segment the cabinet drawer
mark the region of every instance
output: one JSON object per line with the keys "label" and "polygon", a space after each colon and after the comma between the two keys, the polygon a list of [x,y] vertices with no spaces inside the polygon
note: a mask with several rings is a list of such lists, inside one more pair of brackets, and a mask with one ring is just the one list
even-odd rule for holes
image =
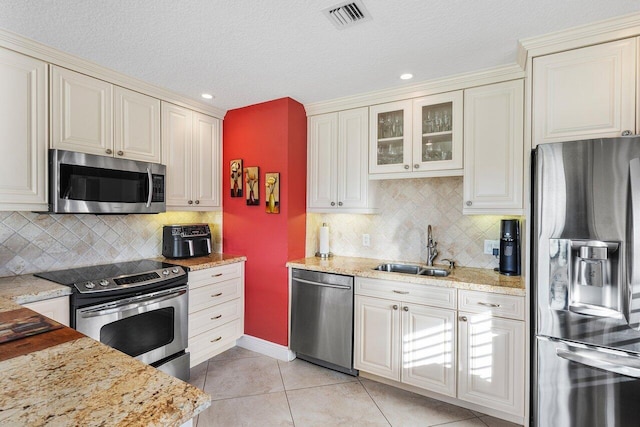
{"label": "cabinet drawer", "polygon": [[188,336],[191,338],[206,331],[220,326],[230,321],[241,317],[243,308],[242,300],[238,298],[225,303],[206,308],[189,315]]}
{"label": "cabinet drawer", "polygon": [[193,289],[190,283],[189,292],[189,314],[194,313],[203,309],[216,305],[241,297],[242,293],[242,281],[239,277],[223,282]]}
{"label": "cabinet drawer", "polygon": [[523,297],[490,293],[484,292],[464,290],[459,290],[459,310],[477,313],[489,313],[493,316],[508,318],[519,320],[524,320],[525,314],[525,302]]}
{"label": "cabinet drawer", "polygon": [[241,277],[242,269],[242,263],[234,263],[212,268],[190,272],[189,273],[188,277],[190,288],[194,288],[209,285],[207,284],[217,283],[232,279]]}
{"label": "cabinet drawer", "polygon": [[355,281],[356,285],[355,294],[417,303],[430,306],[456,309],[456,289],[452,288],[445,288],[427,285],[392,281],[387,280],[364,278],[356,277]]}
{"label": "cabinet drawer", "polygon": [[210,358],[219,353],[225,347],[233,344],[236,340],[242,336],[243,332],[243,326],[242,319],[238,319],[216,328],[195,336],[189,339],[188,351],[191,353],[191,366],[194,366]]}

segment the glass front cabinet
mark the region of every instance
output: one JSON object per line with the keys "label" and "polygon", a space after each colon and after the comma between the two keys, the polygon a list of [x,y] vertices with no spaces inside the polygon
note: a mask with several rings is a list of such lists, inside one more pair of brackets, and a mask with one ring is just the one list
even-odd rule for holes
{"label": "glass front cabinet", "polygon": [[396,174],[404,174],[408,177],[461,175],[463,165],[462,134],[463,91],[457,91],[410,100],[378,105],[370,108],[370,133],[371,137],[369,178],[392,178]]}

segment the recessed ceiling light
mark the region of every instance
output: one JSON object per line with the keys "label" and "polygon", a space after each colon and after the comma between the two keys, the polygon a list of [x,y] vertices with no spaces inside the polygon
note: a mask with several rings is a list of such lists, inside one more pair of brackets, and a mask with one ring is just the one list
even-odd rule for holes
{"label": "recessed ceiling light", "polygon": [[202,93],[202,98],[210,100],[211,99],[213,99],[213,95],[212,95],[208,93]]}
{"label": "recessed ceiling light", "polygon": [[413,78],[413,74],[409,73],[405,73],[400,76],[400,78],[403,80],[408,80]]}

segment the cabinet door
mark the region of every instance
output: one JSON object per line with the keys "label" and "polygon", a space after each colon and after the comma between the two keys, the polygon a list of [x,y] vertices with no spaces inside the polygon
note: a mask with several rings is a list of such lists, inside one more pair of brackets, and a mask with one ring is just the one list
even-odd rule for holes
{"label": "cabinet door", "polygon": [[412,123],[412,100],[402,101],[371,106],[369,126],[370,130],[370,142],[369,151],[370,155],[369,174],[385,173],[410,172],[412,168]]}
{"label": "cabinet door", "polygon": [[463,169],[463,139],[462,135],[463,125],[462,115],[463,111],[463,91],[456,91],[417,99],[413,101],[413,162],[412,167],[413,171],[425,171]]}
{"label": "cabinet door", "polygon": [[464,188],[464,201],[463,214],[506,214],[523,215],[523,149],[524,85],[522,79],[464,90],[464,133],[465,137]]}
{"label": "cabinet door", "polygon": [[52,98],[51,105],[52,148],[62,149],[100,155],[113,155],[113,136],[112,85],[106,82],[88,76],[51,65]]}
{"label": "cabinet door", "polygon": [[460,312],[458,325],[459,343],[459,361],[458,398],[467,401],[519,416],[524,414],[524,383],[525,373],[524,358],[525,333],[524,322],[493,317],[486,314],[475,314]]}
{"label": "cabinet door", "polygon": [[114,151],[116,156],[141,161],[157,163],[161,163],[160,126],[160,100],[140,93],[116,86],[114,89],[115,119]]}
{"label": "cabinet door", "polygon": [[70,323],[70,313],[69,296],[60,297],[23,304],[23,307],[28,308],[34,311],[60,323],[68,327]]}
{"label": "cabinet door", "polygon": [[333,113],[309,117],[308,122],[308,204],[308,208],[333,208],[337,206],[337,181],[338,113]]}
{"label": "cabinet door", "polygon": [[167,207],[188,207],[191,200],[192,176],[192,129],[193,123],[192,112],[187,109],[163,102],[162,107],[162,158],[166,166],[166,177],[165,190]]}
{"label": "cabinet door", "polygon": [[625,39],[617,41],[559,53],[533,59],[533,144],[585,139],[620,136],[624,130],[635,131],[635,95],[636,39]]}
{"label": "cabinet door", "polygon": [[339,208],[368,208],[368,107],[338,112],[338,129],[337,162],[338,166],[337,173],[337,199]]}
{"label": "cabinet door", "polygon": [[192,156],[193,172],[193,183],[192,192],[193,202],[196,208],[217,208],[221,206],[220,198],[221,188],[221,166],[222,162],[221,155],[221,137],[220,120],[216,118],[197,113],[193,113],[193,152]]}
{"label": "cabinet door", "polygon": [[455,377],[456,361],[455,311],[439,309],[420,305],[403,303],[402,310],[402,382],[453,397],[456,395],[456,386]]}
{"label": "cabinet door", "polygon": [[401,332],[399,302],[356,295],[355,300],[355,323],[354,367],[361,370],[400,382]]}
{"label": "cabinet door", "polygon": [[0,210],[47,210],[46,172],[47,156],[47,137],[46,133],[47,113],[47,78],[47,65],[43,62],[8,50],[0,49],[0,120],[2,156],[0,156]]}

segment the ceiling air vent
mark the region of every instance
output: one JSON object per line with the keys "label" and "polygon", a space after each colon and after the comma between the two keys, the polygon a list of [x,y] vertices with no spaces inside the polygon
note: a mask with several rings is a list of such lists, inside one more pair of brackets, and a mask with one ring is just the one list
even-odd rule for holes
{"label": "ceiling air vent", "polygon": [[324,10],[323,12],[334,25],[339,29],[347,28],[359,23],[371,20],[371,17],[365,7],[361,0],[356,0],[333,6]]}

